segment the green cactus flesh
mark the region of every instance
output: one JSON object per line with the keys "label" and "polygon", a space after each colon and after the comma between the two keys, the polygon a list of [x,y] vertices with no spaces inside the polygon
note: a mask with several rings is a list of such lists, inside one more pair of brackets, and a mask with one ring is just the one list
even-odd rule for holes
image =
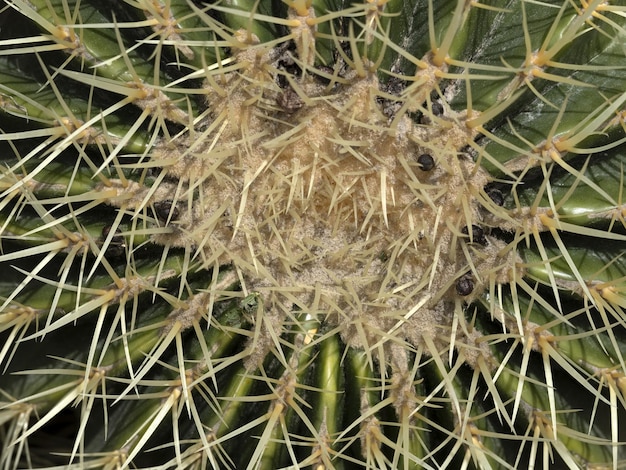
{"label": "green cactus flesh", "polygon": [[213,468],[256,469],[625,468],[626,440],[626,256],[626,1],[575,0],[282,0],[229,0],[218,2],[183,0],[5,0],[0,3],[0,264],[0,468]]}

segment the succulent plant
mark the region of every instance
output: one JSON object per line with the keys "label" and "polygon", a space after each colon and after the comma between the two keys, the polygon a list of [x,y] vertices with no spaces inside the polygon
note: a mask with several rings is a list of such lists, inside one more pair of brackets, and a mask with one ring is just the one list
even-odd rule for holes
{"label": "succulent plant", "polygon": [[237,469],[330,468],[621,468],[625,467],[626,233],[626,2],[592,0],[225,0],[221,2],[182,0],[4,0],[0,7],[0,234],[0,414],[1,468],[233,468]]}

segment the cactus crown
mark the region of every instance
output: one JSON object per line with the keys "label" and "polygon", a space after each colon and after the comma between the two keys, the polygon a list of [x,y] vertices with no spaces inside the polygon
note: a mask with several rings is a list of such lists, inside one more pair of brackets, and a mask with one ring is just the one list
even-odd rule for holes
{"label": "cactus crown", "polygon": [[[626,6],[601,2],[454,2],[372,0],[351,4],[302,0],[263,2],[126,1],[102,7],[95,1],[13,0],[3,2],[6,30],[0,38],[0,100],[6,155],[0,183],[3,251],[0,261],[14,266],[1,276],[0,330],[6,339],[0,360],[14,376],[0,376],[7,449],[1,462],[15,466],[32,458],[25,446],[72,405],[79,407],[76,429],[65,452],[74,467],[275,468],[283,465],[360,468],[512,467],[541,458],[569,466],[619,465],[625,363],[623,356],[625,290],[623,176],[626,85],[622,68]],[[241,435],[255,438],[240,450]]]}

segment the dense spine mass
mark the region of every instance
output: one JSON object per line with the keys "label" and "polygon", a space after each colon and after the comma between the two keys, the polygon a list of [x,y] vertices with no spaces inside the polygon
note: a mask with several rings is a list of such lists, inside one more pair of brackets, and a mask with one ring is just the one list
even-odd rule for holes
{"label": "dense spine mass", "polygon": [[[1,467],[140,468],[527,468],[618,468],[625,464],[624,446],[626,223],[624,216],[626,2],[585,2],[374,0],[356,2],[298,0],[265,2],[4,0],[0,12],[1,239],[0,308],[0,413]],[[49,430],[65,429],[52,440]]]}

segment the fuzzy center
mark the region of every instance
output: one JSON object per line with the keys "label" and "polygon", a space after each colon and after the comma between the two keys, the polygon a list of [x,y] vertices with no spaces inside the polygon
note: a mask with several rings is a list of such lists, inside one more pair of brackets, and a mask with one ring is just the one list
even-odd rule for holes
{"label": "fuzzy center", "polygon": [[[229,69],[210,75],[206,83],[208,113],[194,136],[165,145],[152,158],[173,161],[166,173],[174,182],[163,184],[152,196],[153,205],[168,203],[167,221],[172,231],[155,237],[156,242],[172,246],[192,247],[208,268],[231,263],[237,268],[244,292],[257,292],[263,300],[266,320],[280,324],[295,309],[323,317],[328,323],[342,325],[342,339],[352,346],[371,348],[395,335],[417,346],[428,336],[441,351],[449,346],[454,316],[462,315],[465,304],[482,293],[487,285],[506,282],[513,255],[506,252],[504,243],[490,236],[483,222],[484,190],[489,176],[462,150],[476,135],[466,124],[466,115],[445,107],[417,122],[405,112],[396,115],[375,74],[343,68],[334,70],[331,77],[305,65],[282,49],[270,49],[254,41],[236,53]],[[402,109],[418,109],[422,104],[415,95],[398,93],[397,100]],[[468,337],[467,330],[451,337]]]}

